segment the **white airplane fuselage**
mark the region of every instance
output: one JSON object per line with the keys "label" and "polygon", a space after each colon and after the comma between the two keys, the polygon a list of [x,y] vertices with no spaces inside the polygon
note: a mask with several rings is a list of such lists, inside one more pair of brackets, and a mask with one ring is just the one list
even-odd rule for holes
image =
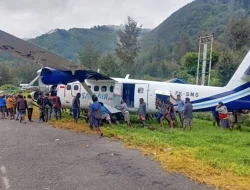
{"label": "white airplane fuselage", "polygon": [[[130,111],[135,112],[139,109],[139,99],[142,97],[147,105],[147,113],[158,113],[155,104],[157,97],[165,93],[169,97],[170,93],[174,96],[180,94],[183,100],[188,96],[193,104],[193,111],[213,111],[218,103],[219,102],[228,103],[228,110],[239,109],[250,109],[250,99],[243,101],[240,99],[250,94],[250,84],[246,83],[245,86],[249,86],[240,91],[236,91],[231,87],[212,87],[195,85],[171,83],[151,81],[117,78],[113,78],[113,81],[101,81],[87,80],[86,83],[92,91],[93,93],[97,95],[100,102],[102,102],[110,108],[114,108],[119,105],[122,98],[128,105]],[[61,98],[62,106],[66,108],[71,108],[73,99],[77,93],[81,93],[81,109],[88,109],[91,97],[79,82],[75,82],[64,85],[58,85],[57,90],[57,95]],[[175,100],[171,98],[171,102],[173,102],[175,106],[177,105]]]}

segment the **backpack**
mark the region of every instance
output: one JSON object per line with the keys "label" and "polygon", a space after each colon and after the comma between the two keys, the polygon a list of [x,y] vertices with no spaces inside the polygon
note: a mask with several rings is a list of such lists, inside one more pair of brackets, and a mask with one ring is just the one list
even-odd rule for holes
{"label": "backpack", "polygon": [[101,107],[100,103],[98,107],[94,112],[94,118],[97,119],[102,119],[102,114]]}

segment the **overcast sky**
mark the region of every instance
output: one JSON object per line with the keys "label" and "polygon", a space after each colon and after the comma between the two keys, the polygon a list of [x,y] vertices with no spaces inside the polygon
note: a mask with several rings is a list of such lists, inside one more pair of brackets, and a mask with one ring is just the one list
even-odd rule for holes
{"label": "overcast sky", "polygon": [[19,37],[24,38],[29,38],[38,36],[51,30],[57,28],[68,29],[76,27],[79,28],[89,28],[95,25],[119,25],[125,23],[127,16],[131,16],[146,28],[153,28],[158,25],[174,12],[183,6],[192,1],[193,0],[0,0],[0,29]]}

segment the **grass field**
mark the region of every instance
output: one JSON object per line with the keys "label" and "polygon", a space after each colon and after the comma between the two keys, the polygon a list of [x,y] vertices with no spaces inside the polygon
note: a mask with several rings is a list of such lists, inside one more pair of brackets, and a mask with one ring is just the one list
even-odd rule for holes
{"label": "grass field", "polygon": [[[154,158],[159,161],[164,169],[168,171],[181,173],[189,177],[193,180],[199,183],[203,183],[223,189],[250,189],[250,128],[244,127],[242,132],[237,131],[236,128],[232,133],[228,130],[223,130],[213,126],[211,122],[195,119],[194,120],[194,127],[192,131],[186,130],[184,133],[180,128],[174,129],[169,129],[166,123],[164,129],[160,128],[154,121],[150,121],[148,125],[152,129],[142,128],[133,115],[134,128],[131,129],[127,128],[125,124],[118,126],[115,125],[111,128],[104,126],[102,128],[105,136],[111,138],[116,138],[122,140],[127,147],[133,148],[137,148],[142,151],[145,155],[153,155]],[[79,124],[74,124],[70,116],[66,116],[60,121],[52,121],[53,126],[68,129],[78,132],[95,133],[89,130],[88,126],[84,121],[80,121]]]}

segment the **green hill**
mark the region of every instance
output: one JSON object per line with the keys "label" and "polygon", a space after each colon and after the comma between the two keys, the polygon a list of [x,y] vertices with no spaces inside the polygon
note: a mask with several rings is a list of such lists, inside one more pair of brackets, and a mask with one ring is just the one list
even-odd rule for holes
{"label": "green hill", "polygon": [[[168,51],[178,51],[182,50],[183,52],[179,52],[182,56],[184,52],[193,50],[197,50],[198,40],[198,36],[202,34],[210,34],[214,33],[218,40],[225,40],[224,38],[230,19],[235,18],[240,15],[249,15],[250,11],[250,0],[195,0],[180,9],[174,13],[148,34],[143,39],[144,50],[147,50],[159,43],[164,46],[168,48]],[[227,43],[224,41],[222,41],[222,43]]]}
{"label": "green hill", "polygon": [[[85,44],[90,42],[94,44],[98,49],[101,54],[113,53],[115,48],[115,43],[117,39],[117,30],[121,27],[117,26],[96,26],[90,29],[78,28],[73,28],[69,30],[57,29],[50,32],[46,34],[40,36],[34,39],[30,39],[29,41],[35,44],[48,50],[63,56],[67,59],[75,60],[78,56],[78,52],[82,51]],[[141,34],[142,36],[149,32],[149,29],[144,29]]]}

